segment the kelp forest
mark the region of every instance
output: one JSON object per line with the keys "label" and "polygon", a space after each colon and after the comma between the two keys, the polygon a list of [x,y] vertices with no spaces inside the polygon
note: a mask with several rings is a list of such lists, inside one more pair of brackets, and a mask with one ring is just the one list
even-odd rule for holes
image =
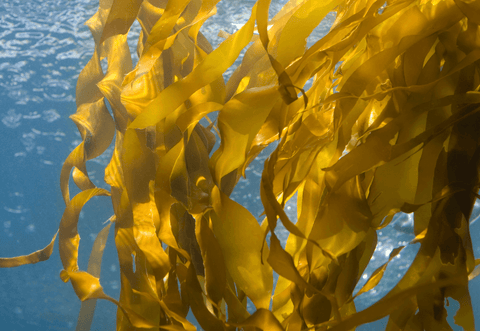
{"label": "kelp forest", "polygon": [[[97,13],[86,22],[95,42],[94,54],[79,75],[76,90],[77,112],[71,115],[83,140],[66,158],[59,178],[66,209],[50,245],[30,255],[0,258],[0,267],[16,267],[49,259],[57,238],[62,265],[61,280],[70,282],[82,303],[77,330],[89,330],[97,298],[117,304],[116,330],[196,330],[186,316],[190,310],[203,330],[354,330],[357,326],[388,317],[387,330],[476,330],[468,283],[480,272],[469,230],[470,217],[480,186],[480,1],[468,0],[290,0],[274,17],[269,17],[270,0],[259,0],[252,8],[249,20],[234,33],[218,31],[223,40],[215,49],[200,31],[202,24],[216,13],[216,0],[101,0]],[[388,262],[373,272],[359,292],[353,293],[377,245],[377,233],[400,212],[414,215],[414,243],[420,248],[404,276],[385,296],[364,310],[357,310],[353,299],[379,285]],[[87,271],[78,268],[79,235],[76,227],[82,207],[97,196],[110,196],[114,213],[94,242]],[[265,162],[259,189],[264,211],[259,222],[251,212],[229,197],[251,162],[268,146],[276,147]],[[100,273],[104,245],[116,245],[120,267],[121,291],[118,301],[102,292]],[[103,154],[113,142],[115,151],[104,173],[109,190],[96,187],[88,176],[87,162]],[[127,41],[128,31],[136,20],[142,26],[137,46],[138,61],[134,67]],[[325,17],[333,14],[335,19],[328,33],[308,46],[306,39]],[[454,317],[455,326],[447,323],[447,300],[456,300],[460,306]],[[296,197],[297,219],[288,218],[284,206],[290,198]],[[290,234],[284,246],[274,231],[280,222]],[[223,75],[241,55],[243,59],[230,77]],[[116,242],[105,242],[112,225]],[[398,246],[390,254],[391,261],[405,246]],[[72,183],[79,193],[71,196]]]}

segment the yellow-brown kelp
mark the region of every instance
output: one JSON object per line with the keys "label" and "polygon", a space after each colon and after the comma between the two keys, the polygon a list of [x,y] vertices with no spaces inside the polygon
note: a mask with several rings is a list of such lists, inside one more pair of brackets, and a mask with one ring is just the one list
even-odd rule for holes
{"label": "yellow-brown kelp", "polygon": [[[80,74],[77,86],[77,113],[72,116],[84,140],[68,157],[61,172],[61,187],[66,207],[58,232],[63,281],[70,280],[80,300],[103,298],[118,304],[117,329],[195,330],[185,317],[190,308],[204,330],[328,330],[352,330],[355,326],[389,316],[387,330],[449,330],[444,303],[448,296],[460,302],[455,322],[466,330],[476,329],[467,282],[478,274],[469,232],[469,219],[479,187],[480,143],[480,2],[471,0],[349,0],[291,0],[270,22],[268,18],[269,0],[258,0],[247,23],[214,50],[198,29],[215,11],[217,0],[101,0],[98,12],[87,22],[96,44],[94,55]],[[414,213],[415,241],[421,246],[405,276],[383,299],[364,311],[356,312],[352,292],[371,258],[377,242],[376,231],[387,225],[398,211]],[[80,209],[90,198],[100,195],[111,195],[115,214],[106,228],[97,237],[87,271],[77,269],[79,238],[77,225]],[[260,226],[250,212],[228,197],[240,177],[259,152],[274,140],[280,142],[265,164],[260,190],[267,220]],[[101,257],[109,226],[113,223],[121,273],[121,292],[119,302],[104,294],[99,279]],[[111,191],[94,187],[86,172],[86,161],[101,155],[115,137],[115,150],[104,175]],[[46,260],[51,254],[54,238],[49,246],[28,256],[0,259],[0,266],[9,267]],[[306,39],[329,12],[336,12],[336,20],[327,35],[306,49]],[[142,27],[137,49],[139,61],[133,70],[126,34],[136,19]],[[220,147],[212,153],[217,136],[198,122],[217,110]],[[296,192],[299,221],[291,222],[282,207]],[[387,265],[376,270],[357,295],[377,286]],[[225,84],[222,74],[232,65],[244,47],[248,47],[241,64]],[[283,248],[274,232],[278,219],[291,234]],[[73,168],[73,181],[82,191],[70,200],[69,179]],[[92,309],[85,301],[80,315],[85,322]],[[252,315],[246,309],[247,296],[257,308]],[[102,72],[100,60],[108,60],[107,73]],[[273,292],[273,271],[280,275]],[[404,248],[399,246],[392,252],[390,260]],[[114,118],[109,113],[104,101],[109,102]],[[270,246],[264,240],[270,231]],[[311,88],[302,89],[312,79]]]}

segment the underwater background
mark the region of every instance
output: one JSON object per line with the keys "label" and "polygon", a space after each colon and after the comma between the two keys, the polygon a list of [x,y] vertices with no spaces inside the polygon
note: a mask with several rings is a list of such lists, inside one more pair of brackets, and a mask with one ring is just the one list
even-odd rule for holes
{"label": "underwater background", "polygon": [[[98,1],[80,0],[3,0],[0,4],[0,236],[0,256],[5,257],[27,254],[47,246],[57,229],[65,206],[59,189],[59,175],[65,157],[82,141],[75,126],[68,117],[75,112],[75,88],[78,75],[93,54],[94,43],[87,27],[82,24],[97,11]],[[9,269],[0,269],[0,330],[75,330],[80,303],[70,284],[64,284],[59,277],[61,266],[56,244],[51,258],[46,262]],[[219,29],[232,34],[248,19],[254,1],[224,0],[217,7],[219,12],[207,21],[201,30],[215,47],[223,40],[217,36]],[[113,213],[108,197],[94,199],[82,210],[78,229],[82,239],[80,247],[79,262],[80,269],[86,269],[88,256],[97,233],[103,228],[103,224]],[[396,247],[407,244],[413,237],[413,221],[409,215],[398,215],[388,227],[378,232],[379,242],[373,258],[362,279],[366,280],[375,269],[387,261],[390,253]],[[261,221],[263,209],[260,199],[259,186],[263,163],[275,146],[268,148],[247,169],[247,178],[240,181],[232,195],[233,199],[247,208]],[[355,299],[358,311],[367,307],[379,299],[399,281],[417,252],[419,245],[410,245],[390,263],[379,286]],[[104,255],[101,279],[105,293],[118,299],[120,291],[118,260],[113,243],[113,228]],[[113,303],[100,300],[97,304],[92,330],[115,330],[116,307]],[[107,153],[88,163],[90,177],[98,187],[105,187],[103,170],[112,155]],[[480,257],[480,204],[477,200],[471,222],[471,233],[476,258]],[[480,316],[480,281],[478,277],[469,284],[477,323]],[[310,43],[327,33],[334,18],[333,14],[327,17],[311,36]],[[137,23],[129,34],[131,50],[136,63],[135,47],[140,28]],[[296,220],[296,206],[293,198],[286,206],[288,217]],[[284,245],[288,233],[279,226],[275,232]],[[379,321],[373,326],[361,326],[363,330],[384,329],[384,321]],[[272,1],[271,15],[278,11],[286,1]],[[454,300],[450,301],[449,321],[458,306]],[[227,78],[233,71],[232,67],[224,74]]]}

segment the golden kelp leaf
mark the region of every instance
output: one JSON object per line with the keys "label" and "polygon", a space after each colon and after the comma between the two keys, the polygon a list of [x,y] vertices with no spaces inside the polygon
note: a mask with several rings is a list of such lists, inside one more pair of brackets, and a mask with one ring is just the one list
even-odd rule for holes
{"label": "golden kelp leaf", "polygon": [[123,141],[123,148],[124,152],[122,156],[122,161],[124,174],[125,186],[131,203],[148,203],[150,196],[150,183],[155,177],[155,170],[154,155],[150,149],[146,145],[149,133],[144,131],[139,131],[128,129],[125,134]]}
{"label": "golden kelp leaf", "polygon": [[[186,250],[189,255],[187,258],[194,267],[198,276],[205,276],[205,262],[202,255],[199,244],[196,238],[196,220],[186,211],[184,207],[177,203],[172,206],[171,219],[172,225],[172,229],[174,228],[175,233],[179,246]],[[206,288],[202,282],[202,289]]]}
{"label": "golden kelp leaf", "polygon": [[160,310],[159,297],[160,293],[157,287],[158,283],[145,255],[138,247],[135,241],[134,232],[132,228],[123,228],[117,227],[115,239],[120,265],[122,287],[124,293],[119,300],[119,306],[124,308],[123,315],[118,317],[117,324],[128,326],[132,323],[132,317],[141,316],[144,323],[151,325],[158,325],[162,311]]}
{"label": "golden kelp leaf", "polygon": [[396,248],[391,252],[389,256],[389,260],[373,272],[365,284],[357,293],[354,297],[356,297],[372,289],[376,286],[377,286],[380,281],[383,277],[385,271],[388,265],[391,261],[394,258],[402,251],[405,246],[401,246]]}
{"label": "golden kelp leaf", "polygon": [[[206,85],[214,81],[227,69],[231,66],[240,52],[249,42],[253,33],[254,19],[253,13],[248,22],[236,33],[226,40],[215,50],[211,53],[186,77],[181,80],[174,83],[161,92],[159,96],[151,102],[139,116],[134,121],[131,125],[131,128],[143,128],[154,125],[177,108],[191,95],[196,91]],[[256,11],[254,6],[253,12]]]}
{"label": "golden kelp leaf", "polygon": [[212,112],[222,109],[223,105],[215,102],[206,102],[197,105],[193,107],[188,111],[179,116],[176,123],[181,131],[184,132],[188,130],[188,138],[196,125],[203,117]]}
{"label": "golden kelp leaf", "polygon": [[225,263],[221,248],[218,242],[208,224],[208,219],[203,217],[196,220],[197,224],[196,229],[197,241],[200,246],[205,267],[205,286],[207,295],[212,301],[218,305],[221,300],[225,295],[226,287],[227,287],[226,278]]}
{"label": "golden kelp leaf", "polygon": [[[306,236],[310,233],[315,220],[318,209],[322,201],[324,193],[324,186],[319,184],[323,182],[324,172],[320,170],[324,164],[328,164],[335,150],[336,144],[336,140],[328,144],[326,148],[324,148],[319,152],[308,176],[301,187],[298,192],[297,201],[298,210],[297,214],[299,215],[296,225],[300,232],[304,232]],[[300,255],[305,248],[307,241],[298,236],[289,236],[285,250],[291,254],[294,259],[295,264],[299,263]]]}
{"label": "golden kelp leaf", "polygon": [[73,150],[63,164],[60,179],[60,185],[65,203],[68,203],[70,196],[68,184],[71,169],[74,168],[73,180],[82,191],[95,187],[88,177],[85,162],[102,154],[110,144],[115,132],[115,125],[104,102],[98,87],[91,87],[101,81],[104,77],[100,64],[100,50],[96,50],[92,58],[87,64],[80,74],[78,84],[77,112],[70,117],[75,123],[82,137],[82,143]]}
{"label": "golden kelp leaf", "polygon": [[298,2],[298,7],[295,9],[293,14],[282,28],[282,32],[276,46],[276,51],[277,53],[276,60],[285,67],[294,61],[297,57],[305,55],[306,38],[310,35],[314,28],[318,26],[325,16],[341,3],[341,0],[332,0],[328,1],[320,0],[310,0],[308,1]]}
{"label": "golden kelp leaf", "polygon": [[[321,247],[330,252],[335,256],[343,254],[355,248],[365,237],[370,227],[372,216],[361,187],[358,182],[358,179],[353,178],[346,183],[336,192],[332,193],[326,197],[324,205],[320,207],[311,231],[309,237],[310,240],[315,240]],[[350,208],[344,208],[346,202]]]}
{"label": "golden kelp leaf", "polygon": [[190,266],[186,271],[186,281],[182,287],[182,291],[188,296],[192,311],[196,319],[202,328],[209,330],[224,330],[224,322],[215,317],[208,309],[205,305],[203,297],[203,292],[196,275],[195,270],[191,264]]}
{"label": "golden kelp leaf", "polygon": [[475,317],[472,305],[470,294],[467,286],[453,286],[447,289],[447,294],[460,303],[460,307],[454,317],[455,324],[461,326],[465,330],[475,330]]}
{"label": "golden kelp leaf", "polygon": [[[112,156],[109,163],[105,168],[105,176],[104,178],[105,182],[113,188],[113,190],[122,188],[125,186],[124,181],[123,170],[121,164],[121,152],[118,146],[123,146],[123,134],[117,132],[115,139],[115,148]],[[114,204],[114,208],[116,208],[115,203]]]}
{"label": "golden kelp leaf", "polygon": [[284,329],[277,319],[275,317],[272,312],[267,309],[260,308],[253,314],[244,321],[240,323],[230,323],[233,325],[239,327],[243,327],[243,328],[251,326],[251,327],[255,327],[261,330],[268,331],[284,331]]}
{"label": "golden kelp leaf", "polygon": [[267,264],[262,262],[262,255],[265,262],[268,253],[268,249],[261,250],[264,243],[264,237],[260,226],[252,215],[243,207],[237,203],[231,200],[216,187],[212,188],[212,202],[214,211],[210,212],[209,215],[212,223],[213,231],[222,250],[226,266],[237,286],[248,295],[257,308],[268,308],[270,301],[270,294],[273,284],[272,268]]}
{"label": "golden kelp leaf", "polygon": [[196,329],[194,325],[189,322],[189,321],[170,310],[169,309],[161,300],[160,302],[159,302],[162,308],[168,316],[176,321],[182,325],[172,324],[167,324],[161,325],[160,324],[159,329],[163,330],[182,331],[195,331]]}
{"label": "golden kelp leaf", "polygon": [[59,246],[60,256],[64,269],[68,271],[74,271],[78,270],[78,250],[80,238],[77,229],[77,225],[80,212],[86,202],[95,196],[108,196],[111,194],[104,189],[94,188],[83,191],[76,195],[68,204],[61,219],[59,229]]}
{"label": "golden kelp leaf", "polygon": [[129,120],[125,106],[121,103],[120,96],[120,89],[126,74],[132,70],[132,62],[130,52],[127,41],[127,35],[117,35],[109,38],[103,43],[102,48],[103,52],[110,54],[115,54],[115,56],[108,56],[107,72],[100,82],[96,83],[96,85],[108,102],[110,104],[115,122],[116,129],[124,134]]}
{"label": "golden kelp leaf", "polygon": [[327,124],[331,116],[327,113],[322,114],[316,113],[305,113],[291,128],[292,133],[287,135],[280,143],[278,150],[278,159],[275,165],[275,177],[273,181],[273,190],[275,194],[279,194],[283,189],[284,201],[289,198],[293,192],[297,191],[298,187],[305,179],[312,170],[312,167],[320,166],[319,161],[324,164],[329,164],[331,157],[336,146],[332,136],[332,127]]}
{"label": "golden kelp leaf", "polygon": [[120,34],[125,34],[127,33],[137,14],[139,8],[143,1],[144,0],[101,0],[99,4],[99,8],[95,14],[85,24],[89,27],[96,44],[100,44],[111,36],[117,35],[120,30]]}
{"label": "golden kelp leaf", "polygon": [[88,175],[85,163],[85,159],[84,142],[81,142],[69,155],[63,164],[60,176],[60,183],[62,194],[65,204],[68,204],[70,201],[69,180],[72,168],[75,170],[75,174],[76,184],[79,185],[82,190],[86,190],[95,187],[89,178]]}
{"label": "golden kelp leaf", "polygon": [[[110,219],[108,225],[106,226],[98,233],[93,245],[88,264],[87,272],[93,276],[99,278],[100,276],[101,266],[104,249],[107,241],[109,230],[111,225],[114,220]],[[79,314],[77,321],[77,326],[76,331],[90,330],[93,319],[95,309],[96,305],[96,299],[93,299],[82,302]]]}
{"label": "golden kelp leaf", "polygon": [[224,299],[228,307],[228,317],[229,322],[233,322],[233,323],[247,319],[250,315],[246,308],[239,299],[232,289],[228,286],[224,293]]}
{"label": "golden kelp leaf", "polygon": [[154,218],[158,218],[158,213],[154,201],[153,195],[152,193],[150,202],[142,204],[136,204],[133,209],[133,215],[135,220],[133,228],[133,232],[135,239],[135,241],[139,248],[144,253],[146,258],[156,277],[161,278],[165,277],[171,267],[167,255],[163,249],[156,232],[156,228],[154,222]]}
{"label": "golden kelp leaf", "polygon": [[122,307],[119,302],[105,294],[104,295],[103,289],[99,282],[98,278],[93,276],[86,272],[82,271],[68,271],[62,270],[62,271],[60,276],[65,283],[70,280],[75,291],[80,300],[83,301],[91,299],[104,299],[115,303],[126,315],[133,326],[140,328],[148,328],[155,327],[155,324],[148,323],[143,317],[126,307]]}
{"label": "golden kelp leaf", "polygon": [[182,330],[190,331],[194,331],[196,330],[195,326],[186,319],[179,315],[174,312],[174,311],[170,310],[164,302],[160,301],[160,305],[167,315],[171,318],[172,318],[183,325],[182,326],[174,325],[174,324],[166,326],[160,326],[160,328],[164,328],[168,330],[173,330],[184,331]]}
{"label": "golden kelp leaf", "polygon": [[475,262],[475,269],[470,273],[468,278],[469,280],[469,281],[477,277],[480,273],[480,266],[479,268],[480,263],[480,259],[476,259]]}
{"label": "golden kelp leaf", "polygon": [[209,143],[204,133],[209,131],[202,131],[202,126],[198,124],[189,139],[184,139],[185,147],[185,162],[186,170],[189,174],[188,179],[188,209],[191,214],[199,214],[210,208],[209,193],[214,184],[209,167],[209,155],[207,148]]}
{"label": "golden kelp leaf", "polygon": [[77,81],[76,92],[76,103],[77,107],[83,104],[89,104],[95,102],[102,97],[102,95],[96,84],[100,82],[104,78],[104,74],[101,66],[100,57],[100,50],[96,48],[92,57],[87,63],[80,73]]}
{"label": "golden kelp leaf", "polygon": [[[148,52],[149,48],[154,47],[157,49],[162,50],[166,39],[171,33],[173,28],[176,24],[180,16],[190,1],[188,0],[181,0],[173,2],[172,1],[168,2],[166,7],[159,20],[155,24],[152,28],[146,42],[148,48],[144,49],[144,52]],[[163,45],[159,45],[159,41],[163,41]]]}
{"label": "golden kelp leaf", "polygon": [[[295,87],[289,75],[285,70],[285,66],[293,61],[303,53],[307,37],[311,32],[320,22],[324,16],[341,2],[337,0],[328,2],[322,1],[307,1],[293,10],[294,14],[285,24],[279,38],[272,46],[267,32],[268,18],[268,8],[270,1],[261,0],[258,5],[257,18],[257,24],[260,39],[268,55],[270,62],[278,77],[279,91],[285,103],[289,104],[293,102],[297,99],[297,88],[301,91],[305,99],[305,105],[308,103],[307,98],[303,89]],[[276,53],[274,57],[270,52],[273,50]]]}
{"label": "golden kelp leaf", "polygon": [[417,285],[406,289],[393,296],[388,296],[380,300],[376,303],[362,311],[351,315],[341,322],[336,325],[331,322],[324,323],[324,325],[335,325],[328,330],[339,331],[345,331],[350,330],[356,326],[374,321],[386,316],[396,309],[395,308],[405,300],[423,290],[440,288],[462,282],[465,277],[459,276],[448,279],[440,280],[430,283]]}
{"label": "golden kelp leaf", "polygon": [[183,144],[178,143],[165,154],[157,169],[155,184],[155,199],[161,222],[157,231],[159,239],[166,244],[180,252],[187,253],[178,246],[172,230],[173,225],[172,225],[170,220],[171,206],[177,201],[171,194],[172,191],[170,182],[171,180],[175,164],[183,150]]}
{"label": "golden kelp leaf", "polygon": [[259,90],[253,89],[247,90],[237,95],[226,103],[220,113],[218,119],[218,124],[221,134],[221,144],[219,148],[212,157],[212,161],[215,167],[215,178],[218,184],[224,176],[243,165],[245,161],[245,157],[255,136],[259,130],[278,97],[278,93],[275,88],[270,87]]}
{"label": "golden kelp leaf", "polygon": [[331,305],[330,301],[321,293],[317,293],[311,294],[307,292],[304,297],[302,302],[303,316],[306,323],[308,327],[312,327],[314,325],[319,324],[330,319],[331,311]]}
{"label": "golden kelp leaf", "polygon": [[135,20],[139,9],[143,2],[143,0],[113,0],[112,5],[104,4],[105,7],[110,7],[106,21],[103,25],[102,34],[100,40],[97,41],[99,44],[106,40],[110,37],[118,34],[125,35],[129,31],[130,27]]}
{"label": "golden kelp leaf", "polygon": [[272,233],[270,239],[270,252],[269,256],[267,260],[271,267],[281,276],[293,282],[300,288],[304,291],[310,286],[302,277],[296,268],[292,258],[289,254],[282,249],[279,241],[275,234],[276,233]]}
{"label": "golden kelp leaf", "polygon": [[462,14],[466,16],[470,22],[471,22],[476,25],[480,25],[480,16],[479,12],[480,8],[478,3],[475,1],[471,1],[455,0],[455,3],[459,8],[462,12]]}
{"label": "golden kelp leaf", "polygon": [[104,295],[102,286],[100,285],[99,278],[92,275],[86,272],[82,271],[70,271],[61,270],[61,277],[64,282],[71,281],[76,294],[81,301],[87,300],[91,298],[101,297]]}
{"label": "golden kelp leaf", "polygon": [[34,264],[43,261],[48,260],[53,251],[54,244],[58,231],[53,237],[50,243],[44,248],[27,255],[20,256],[9,258],[0,258],[0,268],[8,268],[15,267],[27,264]]}

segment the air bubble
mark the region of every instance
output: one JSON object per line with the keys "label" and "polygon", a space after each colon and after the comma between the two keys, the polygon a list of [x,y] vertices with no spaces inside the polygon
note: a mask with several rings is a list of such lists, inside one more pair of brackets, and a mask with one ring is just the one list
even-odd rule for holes
{"label": "air bubble", "polygon": [[21,122],[22,116],[21,114],[17,114],[14,109],[10,109],[7,113],[2,119],[2,123],[6,126],[10,128],[15,128],[19,126],[20,126]]}

